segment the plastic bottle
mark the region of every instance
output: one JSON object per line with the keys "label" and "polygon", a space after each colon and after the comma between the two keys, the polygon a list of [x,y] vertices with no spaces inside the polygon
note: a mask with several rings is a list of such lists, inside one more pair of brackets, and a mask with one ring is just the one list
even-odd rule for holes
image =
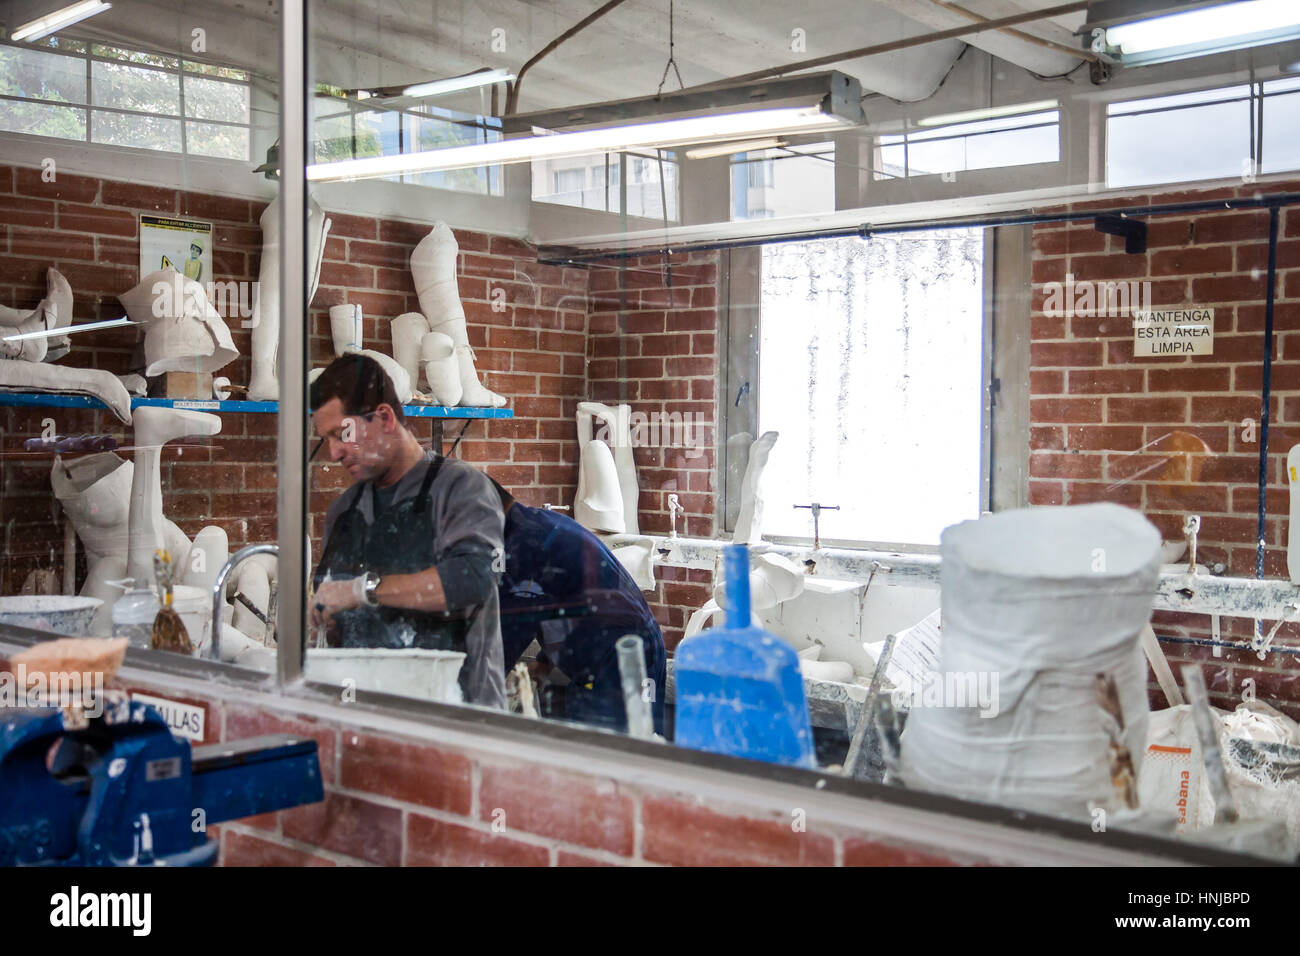
{"label": "plastic bottle", "polygon": [[124,589],[124,594],[114,603],[111,614],[113,637],[127,637],[130,647],[149,648],[151,644],[153,624],[161,606],[152,589],[134,587],[133,578],[109,582]]}

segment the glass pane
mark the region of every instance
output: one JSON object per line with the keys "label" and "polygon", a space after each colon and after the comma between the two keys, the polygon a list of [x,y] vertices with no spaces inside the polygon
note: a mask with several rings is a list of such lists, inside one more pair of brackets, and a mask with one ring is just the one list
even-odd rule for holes
{"label": "glass pane", "polygon": [[120,114],[94,110],[92,114],[92,141],[109,145],[139,147],[158,150],[176,152],[181,151],[181,124],[179,120],[138,114]]}
{"label": "glass pane", "polygon": [[18,47],[0,46],[0,94],[81,104],[86,102],[86,81],[85,60],[80,58]]}
{"label": "glass pane", "polygon": [[11,132],[78,140],[84,140],[86,136],[86,110],[39,103],[30,103],[8,100],[0,100],[0,129]]}
{"label": "glass pane", "polygon": [[249,149],[249,130],[245,128],[221,125],[186,122],[186,149],[191,154],[236,160],[247,160]]}
{"label": "glass pane", "polygon": [[619,211],[621,203],[619,185],[620,155],[600,153],[588,156],[536,161],[532,162],[532,199],[537,201],[604,211]]}
{"label": "glass pane", "polygon": [[1269,95],[1264,101],[1262,172],[1271,173],[1300,169],[1300,92],[1281,95]]}
{"label": "glass pane", "polygon": [[921,141],[911,140],[908,153],[909,175],[920,175],[1031,164],[1058,161],[1060,136],[1058,125],[1040,127],[966,136],[958,139]]}
{"label": "glass pane", "polygon": [[249,123],[249,86],[193,77],[186,77],[184,85],[185,115],[194,118]]}
{"label": "glass pane", "polygon": [[94,105],[166,115],[178,115],[180,106],[179,76],[174,73],[97,61],[92,64],[92,92]]}
{"label": "glass pane", "polygon": [[791,151],[771,149],[743,154],[743,162],[738,155],[732,166],[733,219],[742,220],[830,211],[834,208],[835,153],[833,143],[798,147]]}
{"label": "glass pane", "polygon": [[1239,176],[1250,169],[1249,149],[1250,105],[1244,101],[1131,116],[1112,116],[1107,123],[1107,183],[1113,187],[1133,186]]}
{"label": "glass pane", "polygon": [[764,532],[778,537],[813,538],[813,522],[807,506],[814,502],[839,508],[821,515],[819,534],[828,539],[935,545],[942,528],[980,513],[983,301],[983,237],[978,229],[948,232],[772,245],[763,250],[759,432],[779,432],[780,455],[774,454],[765,474]]}

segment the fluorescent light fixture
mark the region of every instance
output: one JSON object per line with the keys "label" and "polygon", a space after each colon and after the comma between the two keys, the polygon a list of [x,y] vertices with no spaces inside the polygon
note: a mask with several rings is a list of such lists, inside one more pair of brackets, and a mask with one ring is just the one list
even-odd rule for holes
{"label": "fluorescent light fixture", "polygon": [[1089,18],[1083,29],[1091,34],[1095,52],[1123,65],[1147,65],[1241,49],[1300,38],[1300,3],[1292,0],[1098,0],[1089,10]]}
{"label": "fluorescent light fixture", "polygon": [[408,86],[401,91],[403,96],[422,98],[435,97],[458,91],[515,80],[515,75],[506,69],[497,68],[479,71],[459,76]]}
{"label": "fluorescent light fixture", "polygon": [[82,0],[42,17],[19,26],[12,34],[10,38],[13,42],[38,40],[53,33],[111,8],[111,3],[94,0]]}
{"label": "fluorescent light fixture", "polygon": [[685,154],[688,159],[703,159],[770,149],[785,146],[785,141],[779,138],[769,138],[722,144],[686,150]]}
{"label": "fluorescent light fixture", "polygon": [[634,149],[669,148],[847,128],[862,122],[860,85],[852,78],[834,71],[737,86],[722,86],[539,113],[521,114],[503,118],[504,132],[523,134],[497,141],[418,152],[310,165],[306,168],[309,181],[342,181],[555,159]]}
{"label": "fluorescent light fixture", "polygon": [[6,342],[15,342],[45,338],[49,338],[89,331],[129,325],[133,324],[128,317],[121,318],[67,326],[67,327],[47,329],[7,336],[2,339]]}
{"label": "fluorescent light fixture", "polygon": [[1026,103],[943,114],[924,118],[916,122],[917,127],[932,127],[958,124],[1051,110],[1059,108],[1059,102],[1054,99]]}

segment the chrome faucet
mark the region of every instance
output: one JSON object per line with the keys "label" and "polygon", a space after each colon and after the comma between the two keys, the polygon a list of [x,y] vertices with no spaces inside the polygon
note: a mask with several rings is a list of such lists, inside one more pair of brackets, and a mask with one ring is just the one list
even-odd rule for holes
{"label": "chrome faucet", "polygon": [[259,544],[244,547],[231,556],[222,568],[214,583],[212,591],[213,607],[210,652],[211,659],[220,661],[220,629],[222,625],[223,595],[226,583],[234,568],[245,560],[257,554],[274,554],[278,556],[278,544]]}

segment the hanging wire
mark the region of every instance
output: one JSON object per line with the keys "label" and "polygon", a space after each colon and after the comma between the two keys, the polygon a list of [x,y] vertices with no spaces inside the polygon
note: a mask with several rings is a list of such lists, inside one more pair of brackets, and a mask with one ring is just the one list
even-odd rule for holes
{"label": "hanging wire", "polygon": [[674,53],[675,40],[674,35],[674,0],[669,0],[669,57],[664,69],[657,91],[656,96],[661,95],[671,67],[677,78],[679,89],[684,89],[685,85],[675,60]]}

